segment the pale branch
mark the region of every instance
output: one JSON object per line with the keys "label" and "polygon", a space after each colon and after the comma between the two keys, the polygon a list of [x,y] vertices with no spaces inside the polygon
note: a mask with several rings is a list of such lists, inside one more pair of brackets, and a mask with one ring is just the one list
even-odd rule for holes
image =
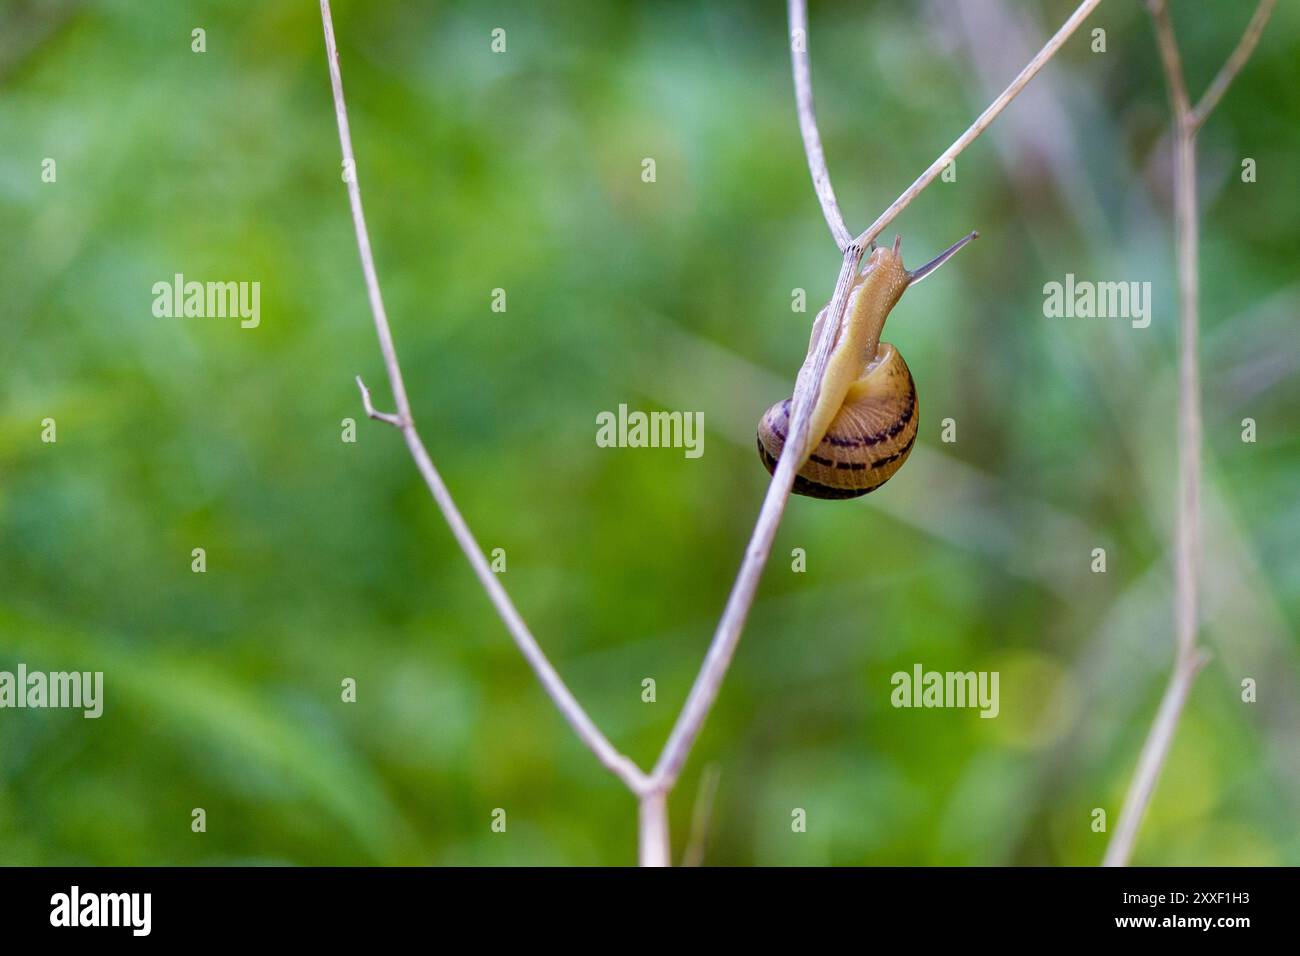
{"label": "pale branch", "polygon": [[962,135],[947,148],[913,184],[906,189],[855,241],[864,247],[876,239],[893,220],[931,183],[941,174],[945,167],[970,145],[1043,68],[1082,23],[1100,4],[1102,0],[1084,0],[1056,33]]}
{"label": "pale branch", "polygon": [[1201,423],[1199,393],[1198,331],[1199,295],[1197,272],[1199,234],[1196,211],[1196,157],[1190,120],[1192,107],[1179,50],[1166,0],[1153,0],[1149,5],[1153,17],[1161,61],[1166,77],[1174,123],[1173,170],[1179,304],[1178,479],[1179,499],[1175,528],[1175,632],[1178,663],[1192,658],[1195,642],[1197,607]]}
{"label": "pale branch", "polygon": [[822,206],[824,217],[838,246],[842,251],[852,239],[838,205],[829,174],[815,114],[808,40],[806,0],[789,0],[789,24],[792,65],[799,125],[815,192]]}
{"label": "pale branch", "polygon": [[[855,241],[865,248],[962,152],[977,138],[1041,70],[1099,4],[1102,0],[1084,0],[1057,32],[965,132],[944,151]],[[811,79],[806,0],[788,0],[792,67],[799,123],[814,187],[829,228],[838,246],[843,250],[849,242],[849,235],[832,186],[817,125]]]}
{"label": "pale branch", "polygon": [[1250,58],[1274,9],[1276,0],[1261,0],[1239,42],[1192,112],[1191,124],[1194,130],[1200,127],[1217,106],[1228,88]]}
{"label": "pale branch", "polygon": [[375,267],[362,204],[346,106],[344,99],[331,13],[328,0],[321,0],[321,12],[328,63],[342,154],[343,176],[346,183],[359,253],[375,327],[397,409],[397,416],[404,422],[412,421],[409,402],[402,377]]}
{"label": "pale branch", "polygon": [[367,414],[400,429],[416,465],[470,565],[524,657],[555,704],[583,743],[593,752],[601,763],[638,795],[646,788],[646,776],[634,763],[615,748],[586,713],[545,656],[494,573],[431,460],[415,428],[380,290],[364,215],[343,90],[329,0],[320,0],[321,15],[346,180],[357,242],[373,317],[397,412],[394,416],[375,411],[366,388],[357,377]]}
{"label": "pale branch", "polygon": [[[343,92],[329,0],[319,0],[349,197],[371,310],[397,409],[395,414],[376,412],[364,384],[357,378],[367,415],[398,427],[429,490],[495,608],[550,697],[584,743],[639,799],[640,862],[649,865],[669,865],[667,798],[717,696],[740,637],[797,472],[811,417],[857,269],[867,246],[1016,96],[1102,0],[1086,0],[1002,95],[976,121],[858,240],[850,241],[830,185],[812,107],[808,59],[795,56],[793,65],[802,128],[814,179],[830,228],[845,253],[821,334],[807,356],[796,383],[786,444],[774,473],[724,611],[697,678],[652,773],[648,776],[611,744],[578,703],[544,655],[488,563],[431,460],[415,428],[380,291],[364,217]],[[800,15],[806,37],[806,16]]]}
{"label": "pale branch", "polygon": [[671,854],[668,811],[667,806],[668,790],[653,790],[642,795],[639,802],[638,832],[639,836],[639,861],[641,866],[650,867],[671,867]]}
{"label": "pale branch", "polygon": [[1195,135],[1253,51],[1275,3],[1271,0],[1260,2],[1240,42],[1196,107],[1192,106],[1167,0],[1149,0],[1162,67],[1166,78],[1173,117],[1175,236],[1179,298],[1178,455],[1178,502],[1175,530],[1175,659],[1171,678],[1143,746],[1114,831],[1102,861],[1104,866],[1126,866],[1169,752],[1193,682],[1208,658],[1196,645],[1199,619],[1202,416],[1199,376],[1199,232],[1196,179]]}
{"label": "pale branch", "polygon": [[1164,766],[1176,729],[1196,675],[1209,659],[1203,655],[1196,655],[1188,666],[1176,666],[1158,708],[1150,733],[1145,741],[1103,861],[1103,866],[1127,866],[1144,815]]}
{"label": "pale branch", "polygon": [[[713,704],[736,647],[796,474],[803,461],[797,460],[805,443],[813,409],[846,306],[853,278],[867,245],[935,179],[950,159],[961,153],[1024,88],[1101,0],[1086,0],[975,123],[859,237],[846,245],[841,269],[823,327],[797,379],[787,438],[730,596],[698,677],[652,774],[652,785],[672,787]],[[804,98],[798,75],[800,58],[793,57],[797,101]],[[790,23],[801,24],[806,36],[806,17],[792,8]],[[830,180],[822,159],[821,167],[812,169],[814,183],[824,174],[828,188]],[[821,152],[808,149],[809,163],[815,165]],[[815,117],[800,106],[802,127],[804,114],[815,128]],[[828,213],[828,223],[835,235],[834,221]],[[811,103],[810,80],[806,92]]]}
{"label": "pale branch", "polygon": [[1157,47],[1166,81],[1172,112],[1179,128],[1192,107],[1181,59],[1181,55],[1168,12],[1168,0],[1148,0],[1148,8],[1152,17],[1156,33]]}
{"label": "pale branch", "polygon": [[824,329],[837,327],[843,315],[863,249],[855,242],[845,248],[843,261],[820,340],[806,365],[807,376],[801,371],[795,388],[787,437],[722,616],[699,673],[651,775],[653,786],[671,790],[715,700],[741,635],[798,469],[803,466],[802,454],[807,438],[813,409],[829,360],[833,339]]}

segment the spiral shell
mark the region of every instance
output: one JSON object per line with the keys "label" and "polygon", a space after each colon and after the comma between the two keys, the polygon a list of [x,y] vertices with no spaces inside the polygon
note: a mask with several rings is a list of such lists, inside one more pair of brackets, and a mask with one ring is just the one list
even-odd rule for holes
{"label": "spiral shell", "polygon": [[[793,488],[795,494],[827,499],[860,497],[880,487],[902,467],[915,443],[919,421],[918,398],[912,376],[900,353],[891,344],[881,341],[875,358],[852,384],[845,399],[826,432],[796,476]],[[758,452],[769,473],[774,472],[788,433],[791,399],[786,399],[771,406],[764,414],[758,428]]]}

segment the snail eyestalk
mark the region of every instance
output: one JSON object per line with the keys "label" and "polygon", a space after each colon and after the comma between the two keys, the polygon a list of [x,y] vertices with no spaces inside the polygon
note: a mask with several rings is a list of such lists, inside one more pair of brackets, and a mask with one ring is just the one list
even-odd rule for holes
{"label": "snail eyestalk", "polygon": [[908,272],[910,283],[914,285],[935,271],[946,262],[970,241],[977,239],[979,235],[977,231],[973,231],[968,235],[962,238],[932,260],[924,265]]}

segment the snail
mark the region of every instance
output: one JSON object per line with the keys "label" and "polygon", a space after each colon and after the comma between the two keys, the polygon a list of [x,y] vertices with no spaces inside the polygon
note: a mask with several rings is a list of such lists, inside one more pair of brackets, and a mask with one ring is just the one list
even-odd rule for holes
{"label": "snail", "polygon": [[[927,264],[911,272],[903,266],[900,254],[901,237],[896,237],[892,250],[873,243],[866,263],[850,290],[843,324],[835,342],[812,416],[807,445],[793,487],[793,493],[825,499],[854,498],[878,489],[903,466],[916,440],[919,418],[917,391],[909,370],[897,348],[879,339],[886,319],[907,288],[932,273],[979,233],[972,232]],[[760,419],[757,436],[758,454],[769,472],[774,474],[788,431],[792,398],[773,404]],[[813,325],[810,354],[818,339],[829,306],[820,311]]]}

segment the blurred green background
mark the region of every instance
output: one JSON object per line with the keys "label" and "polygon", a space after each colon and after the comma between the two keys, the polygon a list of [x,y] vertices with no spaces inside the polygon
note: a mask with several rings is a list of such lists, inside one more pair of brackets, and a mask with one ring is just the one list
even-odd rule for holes
{"label": "blurred green background", "polygon": [[[104,670],[106,713],[0,710],[0,862],[7,864],[626,864],[635,861],[635,802],[574,738],[526,668],[461,557],[396,433],[361,416],[355,373],[390,405],[352,235],[316,3],[4,0],[0,19],[0,668]],[[885,333],[906,355],[921,394],[921,441],[902,474],[865,500],[792,500],[733,669],[672,801],[675,853],[683,852],[701,773],[719,772],[705,861],[714,864],[1096,864],[1108,836],[1090,830],[1094,806],[1114,821],[1171,662],[1176,321],[1165,89],[1142,5],[1109,0],[1024,96],[894,224],[914,266],[974,227],[983,238],[897,308]],[[417,419],[434,458],[484,547],[506,549],[505,584],[559,670],[615,744],[649,767],[704,655],[767,483],[752,437],[763,408],[789,393],[815,311],[830,294],[839,260],[810,187],[792,102],[783,4],[340,2],[334,17],[376,259]],[[1198,681],[1134,856],[1144,864],[1300,864],[1300,560],[1297,222],[1300,218],[1300,9],[1281,3],[1252,61],[1201,135],[1206,634],[1213,661]],[[830,170],[851,228],[860,229],[952,141],[1070,12],[1073,2],[813,3],[813,74]],[[890,675],[920,662],[929,670],[1000,670],[1002,714],[891,708]],[[153,317],[151,284],[180,272],[192,280],[261,281],[261,324]],[[706,453],[595,447],[595,415],[619,406],[704,412]],[[1043,317],[1043,283],[1078,278],[1153,282],[1153,324]],[[1203,89],[1238,38],[1252,4],[1182,2],[1174,10],[1193,91]],[[810,312],[791,313],[792,289],[807,289]],[[1241,158],[1257,160],[1258,182],[1241,183]],[[1259,702],[1240,702],[1245,677],[1259,681]],[[43,418],[57,419],[58,443],[40,441]],[[357,703],[339,700],[344,677],[358,680]],[[207,573],[190,572],[193,547],[206,548]],[[207,833],[190,832],[193,807],[207,810]],[[1107,573],[1088,570],[1095,547],[1107,549]],[[1258,421],[1258,442],[1241,442],[1242,418]],[[507,53],[490,52],[493,28],[506,29]],[[490,311],[492,289],[507,289],[507,312]],[[346,417],[359,418],[354,445],[339,438]],[[57,160],[57,183],[40,181],[43,158]],[[791,549],[806,549],[807,572],[791,572]],[[795,807],[808,811],[807,833],[790,831]],[[207,53],[191,52],[193,28],[206,29]]]}

